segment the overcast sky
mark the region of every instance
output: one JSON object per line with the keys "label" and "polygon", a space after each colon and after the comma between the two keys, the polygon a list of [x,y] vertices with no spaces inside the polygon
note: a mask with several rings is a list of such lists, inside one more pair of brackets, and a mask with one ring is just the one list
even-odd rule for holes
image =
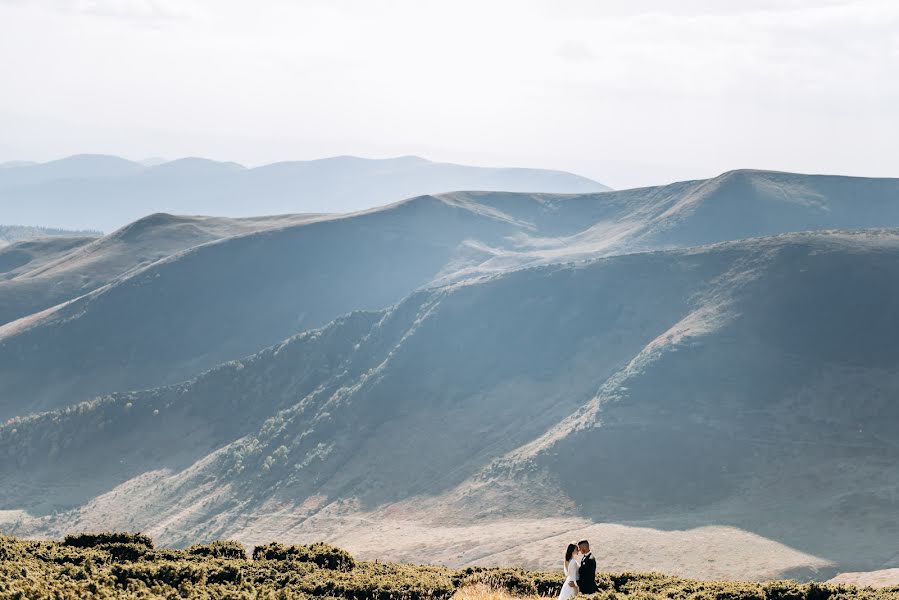
{"label": "overcast sky", "polygon": [[899,3],[894,0],[847,1],[763,0],[548,0],[346,1],[252,0],[0,0],[0,160],[46,160],[83,152],[119,154],[128,158],[202,156],[248,164],[345,154],[380,157],[414,154],[437,160],[493,166],[534,166],[574,171],[619,188],[708,176],[739,167],[899,177]]}

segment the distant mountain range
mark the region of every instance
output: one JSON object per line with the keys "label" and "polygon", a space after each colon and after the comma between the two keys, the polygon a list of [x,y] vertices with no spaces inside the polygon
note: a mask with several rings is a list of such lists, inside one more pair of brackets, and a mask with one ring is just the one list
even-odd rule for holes
{"label": "distant mountain range", "polygon": [[5,163],[0,170],[0,223],[95,229],[110,231],[148,214],[160,212],[237,217],[292,213],[340,213],[370,208],[417,195],[464,190],[492,190],[573,193],[604,191],[610,188],[586,178],[560,171],[512,168],[486,168],[434,162],[412,156],[389,159],[368,159],[346,156],[307,161],[280,162],[250,169],[239,164],[192,157],[166,162],[151,160],[140,163],[113,156],[84,154],[45,163]]}
{"label": "distant mountain range", "polygon": [[150,215],[102,238],[65,247],[36,241],[0,284],[0,454],[0,529],[21,535],[55,535],[74,530],[121,528],[147,531],[166,544],[224,536],[255,543],[271,539],[336,541],[365,556],[466,564],[555,565],[560,544],[577,535],[594,538],[601,568],[657,570],[702,577],[826,579],[838,572],[895,568],[899,500],[899,379],[899,181],[738,170],[715,178],[644,189],[582,194],[463,192],[421,196],[356,214],[244,219]]}

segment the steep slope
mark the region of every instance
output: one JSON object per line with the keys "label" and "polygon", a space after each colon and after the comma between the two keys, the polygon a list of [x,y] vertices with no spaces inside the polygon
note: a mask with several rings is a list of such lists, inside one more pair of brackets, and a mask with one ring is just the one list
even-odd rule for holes
{"label": "steep slope", "polygon": [[[171,444],[172,439],[202,440],[205,453],[251,434],[267,421],[266,434],[283,435],[286,418],[319,421],[303,438],[314,448],[344,432],[368,426],[373,429],[412,408],[420,398],[429,425],[424,432],[413,427],[395,440],[405,445],[407,436],[424,436],[431,445],[443,439],[458,452],[468,452],[467,444],[455,445],[455,434],[470,435],[469,425],[484,419],[477,432],[501,437],[513,433],[505,444],[508,451],[529,440],[588,398],[612,369],[642,347],[657,329],[666,327],[686,311],[684,301],[695,276],[687,270],[670,270],[660,254],[657,269],[648,264],[645,277],[628,279],[632,263],[640,264],[645,257],[624,257],[588,268],[524,271],[478,285],[470,284],[415,294],[387,313],[357,313],[318,332],[305,333],[247,360],[222,366],[185,385],[114,396],[70,410],[18,422],[5,429],[8,450],[20,443],[24,445],[11,453],[29,473],[29,485],[94,486],[94,477],[65,476],[73,466],[66,458],[90,452],[91,460],[76,459],[95,473],[113,473],[125,465],[136,465],[137,473],[148,468],[144,458],[148,448],[134,440],[164,436],[169,442],[148,444],[162,455],[182,452],[182,444]],[[493,414],[447,405],[462,422],[457,430],[434,431],[448,422],[429,413],[433,402],[446,402],[447,393],[474,403],[490,399],[496,409],[515,419],[494,432]],[[66,424],[55,434],[39,434],[54,449],[48,463],[30,462],[32,433],[53,422]],[[567,360],[590,361],[609,355],[587,379],[558,386],[575,371],[561,367]],[[648,328],[643,340],[621,341],[620,330],[634,329],[634,319],[653,318],[657,326]],[[234,470],[258,476],[264,457],[252,453]],[[639,294],[646,281],[670,284],[671,293],[660,297]],[[574,316],[598,309],[598,301],[604,308],[595,328],[588,329]],[[622,303],[641,296],[646,309],[620,314]],[[528,396],[551,394],[531,409],[516,397],[528,389]],[[452,454],[421,454],[411,460],[457,462]],[[558,320],[544,318],[546,312],[570,315],[563,335],[557,334]],[[516,410],[549,411],[531,424]],[[389,490],[394,501],[409,491],[378,484],[374,489]],[[608,328],[612,343],[593,338],[602,327]],[[370,457],[390,469],[391,462],[381,452]],[[405,468],[398,468],[394,484],[404,486]],[[358,398],[371,395],[378,401],[368,406]],[[197,431],[221,430],[209,440]],[[45,479],[36,474],[39,466],[51,469]],[[409,373],[430,372],[428,378],[409,378]],[[556,340],[558,344],[534,344],[535,339]],[[96,435],[98,425],[108,432],[101,441]],[[467,373],[466,381],[454,381],[455,373]],[[507,347],[520,348],[527,355],[507,352]],[[311,469],[334,468],[314,461]],[[43,492],[40,496],[52,503],[54,495]],[[267,485],[283,480],[280,472]],[[529,327],[518,326],[525,315]],[[250,447],[261,442],[245,438]],[[366,463],[353,472],[366,472]],[[622,319],[620,328],[609,327]],[[525,432],[514,433],[525,423]],[[47,510],[65,507],[50,504]]]}
{"label": "steep slope", "polygon": [[663,216],[664,226],[654,229],[651,238],[655,245],[687,246],[789,232],[837,228],[848,229],[895,226],[899,218],[899,180],[801,174],[766,171],[739,170],[730,172],[703,183],[672,206]]}
{"label": "steep slope", "polygon": [[[395,530],[440,532],[388,543],[389,552],[431,551],[447,562],[503,561],[503,552],[611,522],[641,527],[678,544],[679,572],[810,576],[880,568],[895,555],[899,406],[895,401],[899,347],[891,335],[899,322],[899,234],[890,230],[789,235],[692,249],[618,256],[584,263],[536,268],[415,293],[387,312],[357,313],[174,387],[116,395],[60,411],[13,421],[0,429],[2,509],[27,511],[6,528],[16,533],[59,533],[99,525],[146,529],[170,544],[195,536],[234,536],[258,542],[277,530],[282,538],[352,540],[357,551]],[[718,570],[706,563],[712,538],[716,554],[733,550],[736,563]],[[660,569],[646,545],[627,565]],[[747,546],[783,558],[783,564],[744,550]],[[465,538],[472,523],[493,534]],[[683,532],[711,525],[719,529],[688,536]],[[615,546],[600,550],[612,561]],[[615,543],[637,534],[630,528]]]}
{"label": "steep slope", "polygon": [[778,238],[738,244],[752,250],[701,294],[694,310],[654,340],[604,384],[593,399],[536,440],[498,461],[492,475],[503,478],[522,471],[544,473],[577,505],[579,512],[597,521],[653,518],[656,527],[678,529],[708,522],[734,525],[822,556],[849,570],[881,568],[891,555],[889,540],[898,532],[894,516],[899,508],[899,444],[899,404],[895,400],[899,346],[892,334],[899,325],[896,236],[892,232],[790,236],[786,245]]}
{"label": "steep slope", "polygon": [[146,387],[178,381],[223,361],[252,353],[290,334],[322,324],[353,309],[386,307],[432,279],[446,264],[457,247],[470,236],[496,244],[503,237],[526,226],[503,214],[428,197],[421,197],[380,210],[270,229],[205,244],[149,265],[77,299],[0,327],[0,418],[66,404],[111,391]]}
{"label": "steep slope", "polygon": [[[511,267],[531,266],[625,252],[706,245],[712,243],[791,232],[830,229],[849,229],[899,226],[899,179],[879,179],[742,170],[728,172],[709,180],[681,182],[663,186],[570,197],[542,195],[543,215],[534,217],[538,222],[550,218],[557,222],[580,223],[574,233],[532,234],[520,241],[513,256],[501,249],[479,248],[485,259],[469,268],[466,274],[500,272]],[[515,202],[515,196],[463,192],[452,196],[503,207]]]}
{"label": "steep slope", "polygon": [[0,171],[0,219],[6,221],[72,227],[87,227],[109,231],[150,213],[207,214],[230,217],[306,212],[347,212],[370,208],[414,196],[466,189],[577,193],[601,191],[609,189],[597,182],[569,173],[548,170],[485,168],[434,162],[415,157],[371,160],[353,157],[338,157],[311,161],[281,162],[250,169],[234,163],[191,157],[148,167],[114,157],[79,156],[40,165],[7,168]]}

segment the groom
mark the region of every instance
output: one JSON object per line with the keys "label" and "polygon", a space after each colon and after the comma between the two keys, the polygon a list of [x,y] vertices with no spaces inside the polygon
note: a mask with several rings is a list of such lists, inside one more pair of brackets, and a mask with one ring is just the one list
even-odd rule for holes
{"label": "groom", "polygon": [[579,552],[582,556],[581,563],[578,572],[578,580],[577,584],[580,592],[586,594],[594,593],[598,590],[595,582],[596,562],[590,550],[589,541],[583,540],[578,543]]}

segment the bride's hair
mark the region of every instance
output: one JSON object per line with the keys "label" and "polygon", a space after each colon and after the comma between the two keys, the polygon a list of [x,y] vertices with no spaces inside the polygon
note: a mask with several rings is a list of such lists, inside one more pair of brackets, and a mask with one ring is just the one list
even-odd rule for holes
{"label": "bride's hair", "polygon": [[573,555],[578,548],[576,544],[570,543],[567,548],[565,555],[564,564],[567,566],[570,560],[572,559]]}

